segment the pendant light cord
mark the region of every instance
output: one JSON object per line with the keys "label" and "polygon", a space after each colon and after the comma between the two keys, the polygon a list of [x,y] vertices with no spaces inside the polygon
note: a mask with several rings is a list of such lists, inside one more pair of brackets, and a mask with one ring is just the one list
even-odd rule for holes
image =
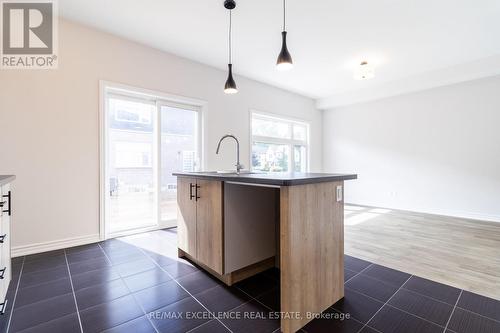
{"label": "pendant light cord", "polygon": [[230,10],[229,21],[229,39],[228,37],[229,43],[229,63],[232,64],[232,10]]}
{"label": "pendant light cord", "polygon": [[286,31],[286,0],[283,0],[283,31]]}

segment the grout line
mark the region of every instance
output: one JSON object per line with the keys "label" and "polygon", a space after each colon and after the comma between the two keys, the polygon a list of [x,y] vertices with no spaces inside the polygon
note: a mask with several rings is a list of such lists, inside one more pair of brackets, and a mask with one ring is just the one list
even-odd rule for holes
{"label": "grout line", "polygon": [[[415,294],[432,300],[449,306],[453,307],[454,305],[443,301],[432,297],[421,293],[414,290],[409,289],[402,286],[401,289]],[[376,301],[381,302],[383,302],[373,297],[353,288],[345,287],[346,288],[350,290],[363,295]],[[460,308],[462,307],[456,306],[459,308],[470,312],[489,319],[500,322],[500,321],[494,319],[466,309]],[[392,284],[386,282],[368,275],[363,275],[371,279],[376,280],[385,284],[392,285]],[[404,310],[398,308],[392,305],[391,306],[399,310],[404,311]]]}
{"label": "grout line", "polygon": [[382,306],[381,308],[377,310],[377,311],[364,325],[358,332],[358,333],[362,331],[368,324],[381,310],[384,306],[388,304],[388,303],[398,292],[411,278],[414,275],[410,275],[410,276],[394,293]]}
{"label": "grout line", "polygon": [[454,313],[458,303],[462,295],[463,291],[464,290],[461,290],[459,296],[456,301],[455,305],[452,311],[444,328],[443,333],[445,333],[447,329],[452,317]]}
{"label": "grout line", "polygon": [[[453,304],[448,303],[444,301],[437,299],[431,296],[426,295],[410,289],[404,288],[402,288],[406,291],[408,291],[415,294],[426,297],[427,298],[446,305],[454,307],[453,306]],[[460,293],[459,294],[460,296]]]}
{"label": "grout line", "polygon": [[[82,291],[92,288],[94,288],[103,285],[108,284],[112,282],[114,282],[120,279],[119,277],[114,279],[101,282],[97,283],[92,285],[81,288],[78,290],[79,292]],[[88,308],[95,306],[94,304],[93,306],[89,306]],[[87,308],[83,309],[81,310],[86,310]],[[75,292],[76,294],[76,289]],[[59,296],[54,296],[57,297]],[[95,304],[98,305],[100,304]],[[119,296],[118,298],[120,298]]]}
{"label": "grout line", "polygon": [[[72,291],[69,291],[66,293],[41,299],[34,302],[29,303],[21,306],[16,309],[21,310],[26,307],[30,306],[57,298],[68,295],[72,294]],[[35,326],[41,325],[44,322],[34,325]],[[56,319],[61,318],[61,316],[59,317],[53,319]],[[63,315],[62,317],[69,315],[68,313],[67,315]],[[54,280],[57,281],[61,281],[59,280]]]}
{"label": "grout line", "polygon": [[[437,326],[443,327],[441,324],[437,324],[419,316],[401,309],[388,303],[401,289],[441,303],[451,306],[453,305],[404,287],[413,276],[411,275],[367,322],[361,329],[368,327],[379,332],[368,324],[381,310],[385,305],[403,312],[423,320]],[[154,259],[141,248],[135,245],[130,244],[141,252],[158,267],[168,275],[196,301],[211,313],[213,313],[207,308],[194,296],[181,285],[177,280],[197,272],[192,272],[175,278],[167,271]],[[29,273],[23,272],[26,261],[26,256],[24,256],[21,266],[14,295],[11,312],[9,316],[7,327],[7,332],[9,330],[16,300],[18,291],[20,288],[20,281],[23,273],[25,274],[36,273],[44,270]],[[250,298],[249,300],[227,311],[231,311],[248,303],[255,301],[271,311],[275,311],[268,306],[257,299],[263,295],[272,292],[275,288],[263,292],[254,297],[238,287],[234,287]],[[456,308],[458,308],[465,311],[496,322],[500,322],[494,319],[469,310],[459,307],[458,304],[464,290],[460,290],[459,294],[449,318],[444,329],[444,333],[448,330],[452,331],[448,326],[454,313]],[[63,249],[67,268],[68,269],[72,292],[75,302],[78,317],[81,330],[83,330],[74,288],[68,259],[66,249]],[[126,284],[124,283],[129,292],[142,310],[155,330],[157,331],[156,327],[152,324],[151,320]],[[214,318],[190,330],[191,331],[196,329],[209,323],[215,319],[231,332],[233,332],[224,324],[218,318]],[[375,263],[370,264],[345,282],[346,283],[357,276],[369,269]],[[106,260],[113,266],[113,265],[106,252],[100,244],[98,244],[99,249],[103,252]],[[382,303],[381,301],[377,299],[351,288],[347,288],[357,293]],[[372,279],[383,283],[387,282],[372,276],[364,275]],[[56,281],[58,280],[54,280],[26,287],[33,287]],[[134,318],[119,325],[122,325],[138,318]],[[124,282],[122,276],[118,275],[120,279]],[[53,267],[52,269],[63,267],[61,266]],[[86,261],[86,260],[78,261],[78,263]],[[140,272],[132,275],[144,273]],[[267,277],[271,280],[273,278]],[[85,274],[86,272],[79,274]],[[218,288],[216,286],[212,288]]]}
{"label": "grout line", "polygon": [[457,308],[464,311],[468,312],[481,317],[495,322],[500,323],[500,320],[495,319],[475,312],[461,307],[457,305],[456,308]]}
{"label": "grout line", "polygon": [[[140,308],[150,323],[153,328],[157,333],[159,332],[147,314],[145,310],[142,306],[137,300],[134,294],[130,289],[126,283],[121,275],[122,274],[117,273],[118,276],[121,281],[125,286],[129,292],[129,293],[133,298],[135,302]],[[104,254],[105,257],[108,262],[112,267],[113,265],[110,259],[107,254],[101,246],[102,245],[98,244],[99,247]],[[124,324],[133,320],[135,320],[138,318],[134,318],[115,326],[119,326]],[[141,273],[136,273],[139,274]]]}
{"label": "grout line", "polygon": [[[355,322],[357,322],[361,325],[365,325],[362,320],[355,318],[351,314],[349,319],[339,320],[341,322],[345,320],[351,320]],[[330,309],[339,314],[346,314],[346,312],[343,312],[334,308],[332,307],[334,306],[331,306],[327,309]],[[319,319],[315,319],[313,320],[317,320]],[[338,319],[333,319],[336,320]],[[320,318],[319,320],[321,320]],[[328,318],[327,320],[329,320]]]}
{"label": "grout line", "polygon": [[[413,316],[428,322],[441,327],[445,327],[443,325],[439,324],[436,323],[412,313],[397,307],[391,304],[384,304],[382,307],[386,305],[393,308],[405,313],[409,314]],[[360,291],[350,288],[345,287],[353,292],[354,292],[364,296],[380,303],[382,303],[383,302],[379,300]],[[416,294],[420,296],[426,297],[426,296],[415,292],[415,294]],[[443,302],[441,303],[451,306],[450,304]],[[402,288],[399,289],[402,290],[407,290],[408,292],[408,289]],[[429,298],[433,300],[435,299]]]}
{"label": "grout line", "polygon": [[[445,327],[444,326],[433,322],[429,320],[407,311],[397,307],[391,304],[383,304],[382,307],[386,305],[393,308],[405,313],[409,314],[413,316],[428,322],[441,327]],[[378,303],[382,303],[383,302],[379,300],[360,291],[350,288],[345,287],[353,292],[354,292],[364,296],[378,302]],[[406,290],[408,289],[402,288],[399,289],[402,290]],[[426,295],[421,295],[417,293],[415,293],[421,296],[425,296]],[[395,292],[396,294],[399,290]],[[448,305],[450,304],[444,303]],[[370,327],[370,328],[374,329],[371,327]]]}
{"label": "grout line", "polygon": [[[397,284],[394,284],[390,282],[385,281],[379,278],[366,274],[362,274],[362,275],[371,279],[376,280],[385,284],[390,285],[397,286]],[[375,263],[371,263],[371,265],[375,265],[381,267],[389,269],[405,274],[410,275],[410,277],[413,276],[412,274],[405,272],[393,269],[389,267],[381,265]],[[359,275],[371,266],[368,266],[357,274],[346,281],[345,280],[344,284],[346,283],[358,275]],[[353,270],[348,269],[348,270],[352,271]],[[404,289],[408,290],[409,289],[404,288]]]}
{"label": "grout line", "polygon": [[[59,269],[66,266],[66,262],[63,263],[59,265],[47,268],[38,269],[34,271],[30,271],[24,273],[26,274],[24,275],[35,274],[42,272],[46,272],[46,271]],[[28,267],[29,263],[29,262],[27,262],[26,264]]]}
{"label": "grout line", "polygon": [[258,303],[262,305],[273,312],[277,312],[276,311],[258,300],[257,298],[269,292],[273,291],[277,288],[271,288],[271,289],[261,293],[254,297],[249,294],[242,289],[238,287],[235,286],[236,290],[237,289],[246,295],[251,298],[249,301],[242,304],[240,306],[244,304],[246,304],[252,301],[256,301]]}
{"label": "grout line", "polygon": [[[23,290],[30,288],[37,287],[43,286],[42,285],[51,283],[67,279],[66,277],[62,277],[62,278],[51,280],[46,281],[41,283],[38,283],[31,285],[26,286],[18,289]],[[47,299],[55,297],[57,297],[58,296],[48,297]],[[26,274],[30,274],[31,273],[26,273],[24,274],[26,277]],[[30,304],[25,304],[27,305],[22,305],[25,306]],[[40,300],[41,301],[45,299]],[[61,268],[63,267],[62,265]],[[37,302],[32,302],[35,303]]]}
{"label": "grout line", "polygon": [[[345,287],[345,289],[347,289],[356,293],[360,294],[364,296],[380,303],[382,303],[384,302],[380,300],[373,297],[362,292],[355,289],[349,288],[350,287]],[[333,305],[332,306],[333,308]]]}
{"label": "grout line", "polygon": [[[211,311],[195,297],[183,286],[167,271],[161,266],[157,263],[158,262],[149,256],[147,254],[142,248],[138,247],[137,247],[140,251],[144,253],[149,259],[153,261],[155,265],[171,277],[176,284],[177,284],[189,295],[198,303],[211,314],[213,315],[213,312]],[[221,320],[216,317],[213,318],[215,319],[227,329],[231,332],[234,332],[226,326]]]}
{"label": "grout line", "polygon": [[[479,316],[486,319],[500,323],[500,321],[470,310],[461,307],[457,305],[463,290],[461,290],[453,309],[454,312],[455,307],[468,312]],[[422,294],[416,291],[405,288],[404,286],[408,280],[401,286],[401,289],[429,299],[453,307],[453,305],[449,303],[439,300],[427,295]],[[415,314],[399,308],[391,304],[386,304],[389,306],[398,310],[406,313],[438,326],[443,327],[445,326],[433,322],[426,319]],[[381,303],[382,301],[379,300],[358,290],[347,287],[344,287],[354,292],[362,295],[373,300]],[[371,278],[380,282],[387,283],[387,282],[378,279],[367,275],[367,277]],[[365,325],[377,331],[377,330],[367,324]],[[450,329],[446,327],[447,330],[454,331]],[[453,311],[450,315],[450,319],[453,313]]]}
{"label": "grout line", "polygon": [[344,287],[345,285],[345,284],[362,273],[372,266],[374,265],[374,263],[370,263],[370,265],[369,265],[350,278],[346,281],[344,281]]}
{"label": "grout line", "polygon": [[[225,311],[223,312],[229,312],[234,310],[253,301],[255,301],[259,303],[265,307],[273,312],[277,312],[258,300],[256,298],[261,296],[275,289],[275,288],[272,289],[267,291],[260,294],[256,297],[254,297],[247,293],[243,290],[238,287],[233,287],[235,288],[249,297],[250,298],[246,301],[232,308]],[[196,329],[201,326],[205,325],[206,323],[203,324],[198,326],[187,332],[189,332]],[[280,329],[279,327],[278,329],[272,332],[273,333]],[[190,274],[188,274],[181,276],[183,277],[188,275]],[[217,288],[218,286],[214,287],[212,288]]]}
{"label": "grout line", "polygon": [[[225,311],[223,312],[227,312],[232,311],[246,304],[247,304],[253,300],[254,299],[251,299],[247,301],[236,306],[235,307]],[[189,332],[190,332],[208,323],[209,322],[207,322],[195,327],[188,331]],[[216,319],[215,317],[211,320],[209,321],[215,320],[220,321]],[[225,325],[223,326],[228,329]],[[232,332],[231,329],[230,332]],[[210,309],[209,311],[211,312]]]}
{"label": "grout line", "polygon": [[366,324],[365,326],[371,329],[372,330],[373,330],[379,333],[383,333],[383,332],[370,326]]}
{"label": "grout line", "polygon": [[[435,301],[451,306],[452,305],[427,295],[422,294],[413,290],[408,289],[404,287],[413,276],[412,274],[399,288],[368,321],[361,329],[368,327],[377,331],[379,331],[367,324],[369,323],[385,305],[426,321],[434,325],[443,326],[430,321],[417,315],[398,308],[388,303],[399,291],[403,289],[407,291]],[[132,244],[131,245],[140,251],[158,267],[168,275],[183,289],[200,304],[211,313],[211,311],[207,308],[194,296],[176,280],[197,272],[192,272],[177,278],[175,278],[167,271],[163,267],[159,265],[157,261],[139,247]],[[247,293],[239,287],[234,287],[249,297],[249,300],[227,311],[231,311],[248,303],[254,301],[269,309],[271,311],[275,311],[268,306],[257,299],[259,297],[274,290],[274,288],[261,293],[254,297]],[[458,304],[464,290],[461,290],[444,330],[450,330],[447,327],[456,308],[458,308],[468,312],[499,323],[499,321],[469,310],[459,307]],[[12,310],[10,314],[7,329],[7,333],[9,328],[17,295],[20,285],[21,276],[23,272],[26,261],[26,257],[24,257],[22,263],[14,296],[14,301],[12,305]],[[78,316],[81,329],[83,331],[74,289],[67,256],[66,249],[64,249],[65,260],[69,275]],[[346,283],[370,268],[375,263],[370,263],[369,265],[347,280]],[[215,316],[214,318],[190,330],[191,331],[207,324],[214,319],[218,321],[227,329],[230,329]],[[104,254],[105,259],[113,266],[113,265],[106,252],[101,245],[98,245],[100,249]],[[381,301],[354,289],[347,288],[357,293],[382,303]],[[145,315],[146,313],[126,284],[124,284],[139,305]],[[383,283],[388,283],[380,279],[367,275],[365,276]],[[34,285],[28,287],[32,287],[52,282],[52,280],[41,284]],[[138,318],[134,318],[132,319],[120,324],[121,325]],[[123,276],[119,275],[119,279],[123,280]],[[144,272],[140,272],[132,275],[140,274]],[[54,269],[63,266],[58,266],[53,268]],[[156,326],[152,325],[155,330],[156,330]],[[24,275],[29,274],[24,271]],[[147,316],[149,321],[151,322],[150,318]],[[274,280],[270,277],[267,278]],[[79,274],[85,274],[86,272]],[[216,286],[212,288],[218,288]],[[84,262],[85,260],[79,261]]]}
{"label": "grout line", "polygon": [[206,325],[213,321],[218,321],[215,319],[216,318],[212,319],[200,325],[188,330],[189,331],[184,332],[187,333],[188,333],[192,332],[197,329],[204,326],[205,325]]}
{"label": "grout line", "polygon": [[[11,321],[14,310],[15,303],[17,296],[18,291],[23,270],[26,257],[25,255],[23,258],[23,260],[21,266],[17,283],[16,288],[14,295],[14,298],[12,304],[11,310],[10,312],[6,330],[6,332],[9,332]],[[11,262],[11,266],[12,268],[12,264]]]}
{"label": "grout line", "polygon": [[[384,307],[382,306],[386,305],[393,308],[405,313],[413,316],[437,326],[441,327],[445,327],[443,325],[439,324],[436,323],[412,313],[397,307],[391,304],[385,304],[381,306]],[[382,303],[383,302],[362,292],[351,288],[349,288],[345,287],[353,292],[354,292],[364,296],[380,303]],[[394,293],[396,293],[400,290],[408,290],[404,288],[400,288],[399,290]],[[418,293],[414,293],[421,296],[425,296]],[[447,303],[443,303],[445,304],[450,306],[451,305]],[[336,309],[332,307],[333,309],[338,311],[340,311]],[[370,328],[372,328],[373,329],[374,328],[370,326]],[[370,325],[365,324],[368,326]]]}
{"label": "grout line", "polygon": [[82,333],[83,333],[83,328],[81,320],[75,293],[71,275],[69,264],[67,257],[66,251],[64,248],[64,254],[70,281],[72,292],[72,296],[73,296],[76,308],[76,311],[79,323],[80,328]]}
{"label": "grout line", "polygon": [[389,307],[393,308],[402,312],[410,315],[420,319],[429,323],[441,327],[439,328],[444,328],[444,326],[440,324],[438,324],[427,319],[410,312],[407,311],[396,307],[390,304],[385,304]]}

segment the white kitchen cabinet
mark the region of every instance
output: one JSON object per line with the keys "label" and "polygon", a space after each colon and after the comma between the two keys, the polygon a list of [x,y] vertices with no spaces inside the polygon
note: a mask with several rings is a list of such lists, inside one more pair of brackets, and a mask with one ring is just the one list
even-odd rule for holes
{"label": "white kitchen cabinet", "polygon": [[12,300],[5,299],[6,297],[12,275],[11,256],[11,249],[10,245],[11,233],[12,201],[12,194],[9,183],[0,186],[0,237],[0,310],[2,314],[8,302],[12,302]]}

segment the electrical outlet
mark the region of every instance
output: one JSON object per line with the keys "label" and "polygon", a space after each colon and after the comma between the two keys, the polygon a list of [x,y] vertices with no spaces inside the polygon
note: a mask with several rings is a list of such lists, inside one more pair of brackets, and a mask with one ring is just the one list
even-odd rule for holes
{"label": "electrical outlet", "polygon": [[337,202],[341,202],[343,199],[343,190],[342,186],[337,186],[336,189],[336,198]]}

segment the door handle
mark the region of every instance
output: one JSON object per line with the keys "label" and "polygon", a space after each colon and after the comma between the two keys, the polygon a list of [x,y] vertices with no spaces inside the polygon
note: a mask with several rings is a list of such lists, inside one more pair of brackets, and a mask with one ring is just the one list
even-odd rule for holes
{"label": "door handle", "polygon": [[0,270],[0,279],[4,279],[4,275],[7,267],[4,267],[4,268]]}
{"label": "door handle", "polygon": [[8,234],[3,234],[5,235],[0,236],[0,243],[4,243],[5,238],[7,235]]}
{"label": "door handle", "polygon": [[195,195],[195,199],[197,202],[199,198],[200,200],[200,196],[198,196],[198,190],[201,186],[197,184],[195,186],[196,188]]}
{"label": "door handle", "polygon": [[197,185],[190,183],[190,200],[191,200],[197,196],[193,195],[193,187],[194,187]]}

